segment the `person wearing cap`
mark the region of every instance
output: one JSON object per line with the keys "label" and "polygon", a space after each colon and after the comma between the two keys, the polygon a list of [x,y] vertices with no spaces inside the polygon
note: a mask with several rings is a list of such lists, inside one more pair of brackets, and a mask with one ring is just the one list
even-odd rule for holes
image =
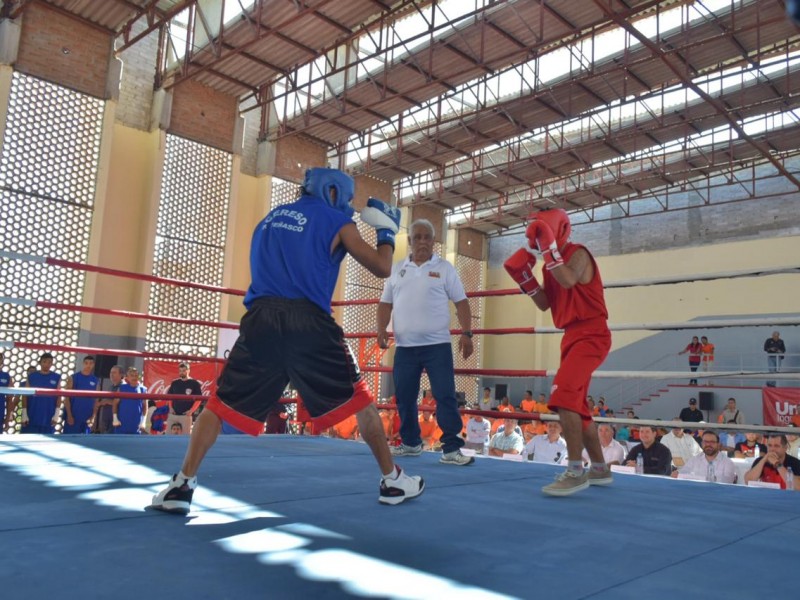
{"label": "person wearing cap", "polygon": [[[40,396],[22,396],[22,424],[21,433],[54,434],[55,426],[60,418],[60,398],[54,395]],[[52,354],[45,352],[39,356],[39,369],[28,375],[26,387],[43,388],[55,390],[60,389],[61,375],[51,370],[54,359]]]}
{"label": "person wearing cap", "polygon": [[697,399],[692,397],[689,400],[688,406],[682,409],[679,415],[679,421],[698,423],[704,420],[703,413],[697,407]]}
{"label": "person wearing cap", "polygon": [[[192,419],[192,415],[200,404],[200,400],[174,400],[170,402],[170,412],[167,419],[166,428],[167,434],[173,435],[171,425],[176,422],[181,424],[182,428],[182,434],[187,434],[191,431]],[[167,392],[169,394],[200,396],[202,392],[201,384],[195,379],[189,377],[190,367],[188,363],[184,362],[179,362],[179,377],[171,382]]]}

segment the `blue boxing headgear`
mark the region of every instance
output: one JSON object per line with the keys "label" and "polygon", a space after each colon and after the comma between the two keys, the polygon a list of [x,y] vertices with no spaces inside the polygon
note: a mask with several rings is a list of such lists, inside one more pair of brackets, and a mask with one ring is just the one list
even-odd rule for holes
{"label": "blue boxing headgear", "polygon": [[[331,206],[341,211],[349,217],[353,216],[354,210],[351,204],[354,194],[354,179],[338,169],[324,168],[311,168],[306,170],[303,188],[306,194],[323,199]],[[335,200],[331,197],[331,188],[336,189]]]}

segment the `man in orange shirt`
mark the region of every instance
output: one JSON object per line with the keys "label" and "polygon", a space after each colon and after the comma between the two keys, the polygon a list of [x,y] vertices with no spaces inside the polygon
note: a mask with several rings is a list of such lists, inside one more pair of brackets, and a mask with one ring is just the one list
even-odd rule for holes
{"label": "man in orange shirt", "polygon": [[442,433],[438,426],[433,412],[425,410],[421,413],[419,418],[420,434],[424,447],[428,449],[433,449],[436,444],[438,443]]}
{"label": "man in orange shirt", "polygon": [[549,409],[545,393],[540,393],[536,407],[536,412],[547,414],[553,412]]}
{"label": "man in orange shirt", "polygon": [[434,411],[436,407],[436,402],[430,390],[425,390],[419,404],[420,411]]}
{"label": "man in orange shirt", "polygon": [[524,397],[520,404],[520,411],[525,412],[529,412],[531,413],[536,412],[537,403],[533,398],[533,394],[531,390],[527,390],[524,395]]}
{"label": "man in orange shirt", "polygon": [[332,437],[336,437],[342,439],[355,440],[358,434],[358,425],[356,416],[353,414],[338,423],[331,428]]}

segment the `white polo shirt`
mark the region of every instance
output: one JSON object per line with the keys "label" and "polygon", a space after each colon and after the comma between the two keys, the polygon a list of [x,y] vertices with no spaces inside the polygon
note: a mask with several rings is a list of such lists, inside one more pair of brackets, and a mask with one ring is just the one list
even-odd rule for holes
{"label": "white polo shirt", "polygon": [[464,287],[453,265],[434,254],[430,260],[418,266],[409,257],[393,266],[391,277],[386,280],[380,301],[392,305],[392,325],[396,345],[402,347],[411,347],[451,342],[450,327],[451,318],[450,301],[456,303],[466,299]]}

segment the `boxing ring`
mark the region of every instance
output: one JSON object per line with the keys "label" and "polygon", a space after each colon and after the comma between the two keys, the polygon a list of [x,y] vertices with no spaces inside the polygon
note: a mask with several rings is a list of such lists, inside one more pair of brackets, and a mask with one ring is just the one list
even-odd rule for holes
{"label": "boxing ring", "polygon": [[[399,464],[427,481],[422,497],[391,508],[377,503],[379,474],[369,449],[362,443],[305,435],[221,436],[203,463],[191,513],[184,518],[145,509],[179,465],[188,441],[183,436],[62,435],[0,435],[0,484],[4,504],[0,516],[0,544],[5,550],[0,572],[4,599],[58,597],[137,599],[155,594],[204,598],[324,598],[367,597],[420,599],[561,598],[724,597],[788,596],[794,593],[795,544],[800,535],[800,496],[785,491],[617,473],[611,487],[594,487],[568,498],[545,497],[538,491],[564,467],[478,456],[475,465],[461,469],[439,464],[436,452],[396,459]],[[125,356],[220,361],[212,358],[74,346],[60,350]],[[469,373],[550,377],[547,370],[503,371],[486,369]],[[599,372],[597,377],[662,377],[668,372]],[[530,327],[523,330],[474,330],[488,334],[534,333]],[[38,344],[8,342],[3,347],[38,349]],[[155,318],[141,313],[113,311],[126,318]],[[653,324],[648,327],[697,327],[694,323]],[[110,311],[62,304],[62,310]],[[736,326],[734,322],[711,321],[709,327]],[[790,374],[768,374],[776,378],[796,378]],[[704,372],[703,378],[730,375]],[[347,337],[361,338],[375,334],[355,333]],[[511,295],[510,290],[482,294]],[[556,333],[540,327],[535,333]]]}

